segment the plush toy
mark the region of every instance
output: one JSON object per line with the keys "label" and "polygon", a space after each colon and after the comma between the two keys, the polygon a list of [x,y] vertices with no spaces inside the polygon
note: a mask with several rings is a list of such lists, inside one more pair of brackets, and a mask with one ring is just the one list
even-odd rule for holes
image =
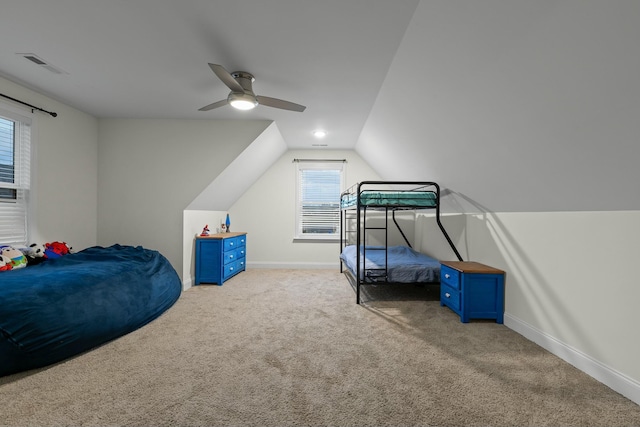
{"label": "plush toy", "polygon": [[4,255],[0,254],[0,272],[12,270],[12,260]]}
{"label": "plush toy", "polygon": [[65,255],[69,253],[69,247],[66,243],[57,241],[55,242],[45,244],[45,250],[44,254],[48,259],[58,258]]}
{"label": "plush toy", "polygon": [[10,259],[12,265],[12,269],[16,269],[23,268],[27,266],[27,260],[24,254],[19,250],[11,246],[0,246],[0,251],[2,255]]}
{"label": "plush toy", "polygon": [[209,236],[209,233],[210,231],[207,223],[203,229],[200,235],[200,236],[204,237]]}
{"label": "plush toy", "polygon": [[29,246],[29,247],[25,249],[25,255],[27,258],[27,266],[31,266],[36,265],[41,263],[47,259],[45,255],[45,249],[43,245],[38,244],[34,243]]}

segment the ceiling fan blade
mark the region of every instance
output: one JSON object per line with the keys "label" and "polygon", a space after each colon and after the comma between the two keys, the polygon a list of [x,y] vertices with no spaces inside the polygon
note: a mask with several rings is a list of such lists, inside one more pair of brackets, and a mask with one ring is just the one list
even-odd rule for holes
{"label": "ceiling fan blade", "polygon": [[198,111],[208,111],[217,108],[227,105],[227,101],[226,99],[224,100],[218,101],[214,103],[208,105],[199,109]]}
{"label": "ceiling fan blade", "polygon": [[268,97],[262,96],[256,96],[259,104],[271,107],[292,111],[303,112],[306,108],[305,106],[297,104],[287,101],[275,98]]}
{"label": "ceiling fan blade", "polygon": [[209,63],[209,65],[212,70],[221,81],[230,89],[235,92],[244,93],[244,89],[224,67],[220,65],[216,64]]}

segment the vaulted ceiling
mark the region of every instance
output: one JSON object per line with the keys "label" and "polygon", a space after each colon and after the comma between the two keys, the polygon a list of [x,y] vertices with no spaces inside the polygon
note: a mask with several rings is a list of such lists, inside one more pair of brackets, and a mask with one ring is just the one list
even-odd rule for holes
{"label": "vaulted ceiling", "polygon": [[[124,1],[84,0],[23,0],[3,3],[0,19],[0,75],[99,118],[258,119],[275,120],[289,148],[310,148],[315,144],[326,144],[331,148],[353,148],[419,0],[255,0],[233,1],[211,0],[146,0]],[[212,73],[207,63],[221,64],[229,71],[246,71],[255,75],[254,90],[256,94],[288,100],[308,107],[302,114],[261,106],[250,112],[240,112],[228,106],[206,112],[197,111],[200,107],[226,98],[230,90]],[[329,135],[321,142],[312,137],[312,130],[324,128]],[[38,66],[22,56],[31,53],[51,66]]]}
{"label": "vaulted ceiling", "polygon": [[[217,0],[25,0],[3,3],[0,21],[0,75],[100,118],[258,119],[275,121],[288,149],[311,148],[321,143],[331,149],[353,149],[383,178],[433,180],[452,191],[451,210],[530,211],[619,210],[640,209],[637,194],[640,122],[640,24],[640,2],[633,0],[607,2],[597,0],[534,1],[474,0],[251,0],[233,2]],[[247,71],[255,74],[254,92],[307,106],[302,114],[260,106],[251,112],[239,112],[228,106],[202,113],[198,108],[225,98],[229,92],[206,64],[217,63],[232,71]],[[37,65],[18,54],[32,53],[51,64],[59,73]],[[319,127],[329,132],[324,140],[315,140],[311,132]]]}

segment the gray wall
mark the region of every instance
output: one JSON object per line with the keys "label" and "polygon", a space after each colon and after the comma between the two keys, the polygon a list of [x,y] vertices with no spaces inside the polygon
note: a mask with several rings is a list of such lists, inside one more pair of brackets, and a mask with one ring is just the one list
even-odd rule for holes
{"label": "gray wall", "polygon": [[178,272],[182,275],[183,251],[183,210],[269,125],[270,121],[251,121],[229,120],[225,121],[203,120],[104,119],[99,121],[98,208],[98,241],[103,245],[118,244],[139,245],[158,250],[166,256]]}
{"label": "gray wall", "polygon": [[640,136],[640,24],[640,1],[567,0],[561,1],[507,1],[497,0],[467,1],[430,0],[420,2],[355,150],[386,179],[433,179],[491,211],[585,211],[640,209],[637,185],[639,181]]}

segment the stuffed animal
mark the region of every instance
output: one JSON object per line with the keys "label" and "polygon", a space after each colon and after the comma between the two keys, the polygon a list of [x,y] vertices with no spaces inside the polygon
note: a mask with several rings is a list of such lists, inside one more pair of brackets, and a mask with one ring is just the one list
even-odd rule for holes
{"label": "stuffed animal", "polygon": [[23,268],[27,266],[27,260],[24,254],[19,250],[11,246],[0,246],[0,251],[2,255],[10,259],[12,265],[12,269],[16,269]]}
{"label": "stuffed animal", "polygon": [[39,244],[33,243],[29,247],[25,249],[25,255],[27,258],[27,266],[31,266],[39,264],[46,260],[47,258],[45,255],[45,250],[44,246]]}
{"label": "stuffed animal", "polygon": [[4,255],[0,254],[0,272],[12,270],[12,260]]}
{"label": "stuffed animal", "polygon": [[46,257],[50,259],[53,258],[58,258],[67,254],[70,253],[70,248],[65,242],[59,242],[45,243],[45,251],[44,253]]}

